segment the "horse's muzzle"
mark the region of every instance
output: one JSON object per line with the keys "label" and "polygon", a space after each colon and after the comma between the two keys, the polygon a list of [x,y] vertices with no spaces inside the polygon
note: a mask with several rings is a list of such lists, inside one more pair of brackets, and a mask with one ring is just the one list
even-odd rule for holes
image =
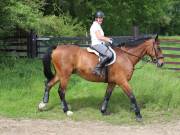
{"label": "horse's muzzle", "polygon": [[158,59],[156,63],[157,67],[161,67],[165,64],[164,63],[163,59]]}

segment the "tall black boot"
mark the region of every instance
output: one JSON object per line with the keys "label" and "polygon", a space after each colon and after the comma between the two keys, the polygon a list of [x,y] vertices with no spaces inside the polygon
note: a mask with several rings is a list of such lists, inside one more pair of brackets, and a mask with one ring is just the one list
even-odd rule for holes
{"label": "tall black boot", "polygon": [[95,74],[99,76],[101,76],[101,71],[103,67],[104,67],[106,63],[109,59],[108,57],[104,56],[105,57],[100,57],[100,61],[93,70],[93,74]]}

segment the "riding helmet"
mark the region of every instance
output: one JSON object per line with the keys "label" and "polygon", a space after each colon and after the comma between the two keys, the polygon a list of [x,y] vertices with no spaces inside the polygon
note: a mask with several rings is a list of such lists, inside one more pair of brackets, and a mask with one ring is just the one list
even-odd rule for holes
{"label": "riding helmet", "polygon": [[95,18],[104,18],[105,16],[103,12],[101,11],[97,11],[95,14]]}

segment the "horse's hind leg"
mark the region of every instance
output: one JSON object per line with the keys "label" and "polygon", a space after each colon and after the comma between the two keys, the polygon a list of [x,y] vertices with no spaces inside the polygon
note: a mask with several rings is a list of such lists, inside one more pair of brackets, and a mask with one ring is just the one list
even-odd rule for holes
{"label": "horse's hind leg", "polygon": [[106,112],[109,100],[113,90],[115,86],[115,84],[113,83],[108,83],[108,84],[105,95],[104,100],[101,107],[101,113],[104,115],[108,114]]}
{"label": "horse's hind leg", "polygon": [[39,104],[38,109],[42,111],[46,106],[49,100],[49,94],[51,89],[56,83],[59,79],[57,75],[56,75],[49,81],[45,81],[45,88],[44,92],[43,101]]}
{"label": "horse's hind leg", "polygon": [[65,74],[67,75],[65,76],[61,76],[60,79],[60,85],[58,91],[59,96],[61,101],[62,108],[65,114],[66,113],[67,115],[71,115],[74,113],[70,111],[69,110],[68,105],[66,101],[65,96],[67,85],[70,75]]}

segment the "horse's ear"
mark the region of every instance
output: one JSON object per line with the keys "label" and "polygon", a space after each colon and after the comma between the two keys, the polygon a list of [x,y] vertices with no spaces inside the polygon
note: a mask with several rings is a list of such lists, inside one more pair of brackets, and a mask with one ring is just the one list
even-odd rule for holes
{"label": "horse's ear", "polygon": [[157,45],[160,45],[160,42],[158,38],[158,34],[156,34],[155,41]]}
{"label": "horse's ear", "polygon": [[156,34],[155,41],[158,41],[158,34]]}

